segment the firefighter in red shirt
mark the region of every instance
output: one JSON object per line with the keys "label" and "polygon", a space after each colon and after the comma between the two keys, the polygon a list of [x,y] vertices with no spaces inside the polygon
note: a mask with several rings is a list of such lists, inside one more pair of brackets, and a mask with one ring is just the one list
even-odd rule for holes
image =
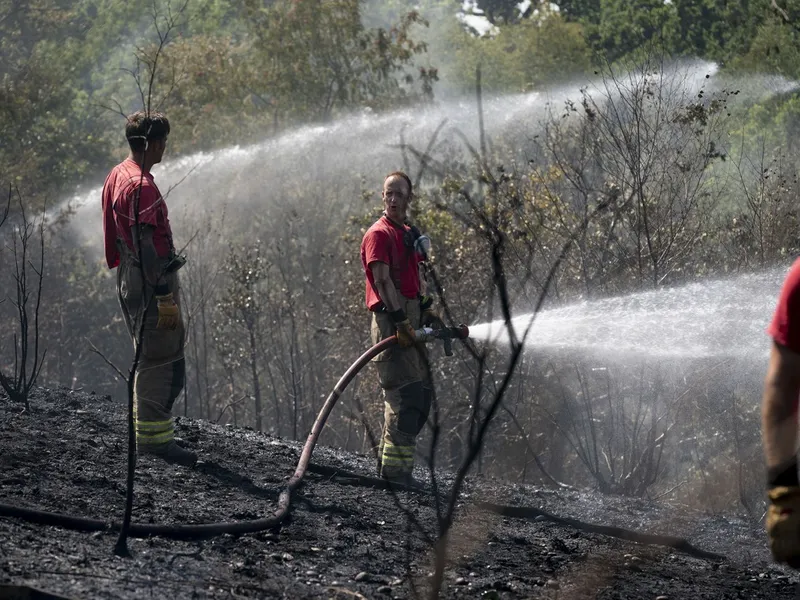
{"label": "firefighter in red shirt", "polygon": [[425,282],[419,266],[426,256],[421,254],[411,227],[406,224],[407,210],[412,199],[412,184],[406,173],[394,172],[385,178],[382,193],[385,214],[365,233],[361,246],[361,259],[366,279],[366,304],[371,313],[371,336],[373,344],[396,334],[399,343],[374,358],[385,400],[384,424],[378,459],[378,476],[403,483],[412,483],[416,438],[424,426],[430,410],[433,392],[424,345],[415,343],[415,329],[423,325],[439,326],[442,322],[431,307],[432,301],[425,294]]}
{"label": "firefighter in red shirt", "polygon": [[800,260],[796,260],[792,266],[785,280],[773,318],[768,331],[773,340],[762,402],[762,437],[767,470],[769,505],[766,522],[771,550],[775,560],[800,570],[800,487],[797,458],[798,399],[800,395]]}
{"label": "firefighter in red shirt", "polygon": [[184,385],[185,375],[184,341],[185,333],[181,312],[177,271],[186,260],[175,254],[167,206],[149,170],[162,159],[170,129],[169,120],[160,113],[146,113],[140,111],[128,117],[125,131],[130,150],[128,158],[113,168],[105,181],[102,194],[104,240],[106,260],[109,268],[117,268],[117,292],[126,325],[135,345],[144,318],[141,342],[141,352],[134,383],[135,421],[138,454],[154,454],[170,462],[191,466],[197,462],[196,454],[176,445],[171,410]]}

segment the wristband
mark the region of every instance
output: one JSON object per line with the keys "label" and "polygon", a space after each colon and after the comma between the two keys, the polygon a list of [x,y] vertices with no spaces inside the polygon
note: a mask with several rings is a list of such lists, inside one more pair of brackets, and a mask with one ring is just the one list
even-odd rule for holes
{"label": "wristband", "polygon": [[398,310],[390,312],[389,311],[389,315],[392,319],[395,324],[399,323],[408,319],[403,309],[398,309]]}
{"label": "wristband", "polygon": [[798,464],[796,456],[787,463],[768,468],[767,473],[767,485],[768,489],[776,487],[795,487],[800,486],[800,482],[798,479]]}
{"label": "wristband", "polygon": [[165,295],[169,293],[169,287],[166,283],[162,283],[155,286],[155,295],[157,296],[161,296]]}
{"label": "wristband", "polygon": [[433,296],[421,295],[420,298],[420,306],[421,310],[428,310],[433,304]]}

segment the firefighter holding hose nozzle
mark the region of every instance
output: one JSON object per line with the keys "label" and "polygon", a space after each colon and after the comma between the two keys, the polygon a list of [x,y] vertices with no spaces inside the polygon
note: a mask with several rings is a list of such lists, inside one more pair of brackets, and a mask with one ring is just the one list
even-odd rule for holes
{"label": "firefighter holding hose nozzle", "polygon": [[771,551],[775,560],[800,570],[800,483],[798,479],[797,449],[798,403],[800,396],[800,260],[796,260],[792,266],[784,282],[773,318],[768,330],[773,341],[762,401],[762,436],[766,462],[769,505],[766,517],[766,525]]}
{"label": "firefighter holding hose nozzle", "polygon": [[366,303],[371,315],[371,336],[373,344],[396,334],[398,343],[377,355],[374,360],[385,399],[384,423],[378,455],[378,475],[388,480],[406,484],[412,483],[416,438],[426,423],[431,406],[433,392],[424,345],[416,340],[415,329],[422,326],[443,327],[442,321],[432,306],[432,299],[426,295],[426,285],[420,265],[427,257],[429,240],[406,222],[408,209],[413,197],[412,182],[406,174],[398,171],[385,177],[382,193],[384,213],[365,233],[361,246],[361,259],[366,278]]}

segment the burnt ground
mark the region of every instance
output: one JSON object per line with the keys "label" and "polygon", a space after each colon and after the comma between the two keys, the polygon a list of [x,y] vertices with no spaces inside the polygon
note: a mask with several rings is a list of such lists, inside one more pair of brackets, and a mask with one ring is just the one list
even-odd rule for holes
{"label": "burnt ground", "polygon": [[[175,541],[161,538],[131,539],[132,559],[113,556],[115,532],[84,533],[0,517],[0,599],[12,585],[33,587],[70,598],[408,598],[424,587],[433,568],[433,553],[420,533],[409,533],[409,514],[433,536],[436,520],[433,496],[407,492],[398,493],[310,472],[294,503],[290,521],[273,531],[237,536],[225,535],[203,541]],[[712,598],[782,599],[799,597],[797,575],[770,564],[761,526],[735,516],[711,516],[663,503],[511,484],[492,479],[470,478],[452,535],[443,598],[655,599]],[[125,418],[122,407],[110,398],[66,390],[41,390],[33,396],[29,413],[0,394],[0,503],[109,520],[120,520],[124,504]],[[207,460],[193,469],[171,466],[149,457],[138,461],[134,521],[142,523],[195,523],[252,519],[273,514],[277,495],[295,467],[301,444],[253,432],[191,419],[180,419],[176,431]],[[686,537],[695,547],[727,556],[721,561],[701,559],[665,546],[639,544],[549,521],[503,517],[474,506],[478,500],[539,508],[560,516],[652,533]],[[314,452],[314,464],[373,475],[373,461],[366,457],[320,447]]]}

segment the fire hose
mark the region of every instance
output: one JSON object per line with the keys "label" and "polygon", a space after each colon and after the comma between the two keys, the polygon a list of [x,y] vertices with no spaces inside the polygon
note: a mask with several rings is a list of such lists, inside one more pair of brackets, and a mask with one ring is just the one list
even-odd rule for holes
{"label": "fire hose", "polygon": [[[302,450],[301,455],[294,473],[279,496],[277,510],[270,516],[254,520],[186,525],[172,525],[131,523],[128,535],[135,537],[160,536],[174,539],[202,539],[224,534],[240,534],[253,533],[273,528],[282,523],[288,516],[293,493],[299,488],[308,468],[312,454],[325,424],[336,403],[348,385],[361,369],[380,353],[398,343],[396,337],[392,336],[377,343],[358,358],[341,377],[327,398],[314,423]],[[16,518],[36,524],[56,526],[79,531],[115,531],[121,529],[121,523],[14,506],[0,503],[0,516]],[[452,355],[452,339],[467,339],[469,332],[465,324],[457,327],[445,327],[440,329],[422,328],[415,332],[417,342],[424,343],[440,340],[444,343],[446,356]]]}

